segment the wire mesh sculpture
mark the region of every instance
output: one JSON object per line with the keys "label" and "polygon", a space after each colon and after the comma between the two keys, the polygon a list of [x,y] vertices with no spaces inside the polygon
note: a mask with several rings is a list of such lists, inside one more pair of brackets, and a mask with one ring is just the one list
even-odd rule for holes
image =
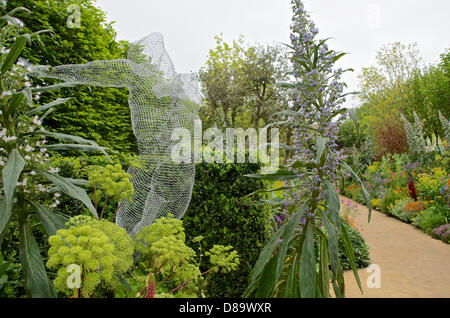
{"label": "wire mesh sculpture", "polygon": [[69,83],[108,87],[127,87],[129,91],[129,102],[132,126],[138,145],[141,168],[131,167],[128,171],[133,177],[134,194],[131,201],[123,203],[117,213],[116,223],[127,231],[133,237],[144,226],[150,225],[155,219],[172,214],[177,218],[181,218],[187,209],[191,198],[195,175],[195,167],[193,158],[189,163],[174,163],[171,158],[172,148],[177,141],[171,140],[172,131],[177,128],[188,128],[192,137],[194,120],[198,119],[198,107],[201,97],[196,79],[190,74],[177,74],[170,58],[164,47],[163,36],[159,33],[153,33],[130,45],[127,59],[96,61],[80,65],[44,66],[31,66],[31,73],[37,76],[59,79]]}

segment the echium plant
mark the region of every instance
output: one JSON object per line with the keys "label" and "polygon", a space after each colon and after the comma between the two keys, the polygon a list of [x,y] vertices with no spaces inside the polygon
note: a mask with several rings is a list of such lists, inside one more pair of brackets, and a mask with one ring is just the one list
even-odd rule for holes
{"label": "echium plant", "polygon": [[[67,217],[50,211],[58,205],[59,191],[81,201],[96,218],[96,211],[85,190],[78,186],[83,181],[64,178],[57,174],[58,170],[50,166],[48,150],[65,150],[98,151],[105,153],[105,149],[93,142],[79,137],[46,131],[42,124],[43,119],[58,106],[70,100],[70,98],[61,98],[44,105],[37,105],[40,93],[47,90],[58,88],[60,85],[33,88],[27,75],[28,70],[19,58],[25,46],[39,36],[40,31],[33,34],[22,34],[23,22],[13,16],[18,11],[30,11],[24,8],[17,8],[5,13],[6,3],[0,0],[0,167],[0,243],[9,225],[17,225],[19,229],[19,255],[25,277],[25,286],[28,296],[37,297],[52,297],[56,295],[52,286],[49,282],[38,244],[31,229],[43,231],[45,235],[54,235],[59,228],[63,227]],[[69,143],[49,144],[46,138],[50,138]]]}
{"label": "echium plant", "polygon": [[[288,86],[296,93],[297,111],[285,111],[278,114],[288,118],[284,121],[276,124],[285,124],[294,129],[296,136],[293,146],[284,145],[285,149],[294,150],[294,160],[273,175],[251,175],[250,177],[273,180],[294,180],[291,185],[265,191],[293,190],[293,198],[287,202],[290,216],[272,237],[262,251],[251,273],[250,284],[243,296],[248,297],[331,297],[330,287],[332,284],[335,297],[345,297],[345,285],[342,265],[338,253],[338,238],[342,238],[348,258],[358,284],[362,292],[361,284],[357,273],[353,248],[344,223],[340,217],[340,200],[334,186],[339,170],[343,168],[361,183],[361,187],[369,209],[369,221],[371,210],[370,198],[361,181],[351,168],[342,161],[342,153],[336,150],[336,135],[345,110],[341,106],[345,99],[343,92],[344,84],[340,80],[343,70],[333,70],[334,63],[345,54],[329,50],[325,40],[315,39],[319,31],[310,20],[300,0],[292,0],[294,14],[291,36],[292,61],[297,82]],[[318,246],[319,260],[316,264],[314,245]]]}
{"label": "echium plant", "polygon": [[422,162],[426,153],[425,138],[424,140],[423,133],[422,124],[416,112],[414,110],[414,123],[413,125],[405,118],[403,114],[401,114],[401,118],[405,128],[409,150],[410,158],[415,162]]}
{"label": "echium plant", "polygon": [[444,138],[448,141],[450,138],[450,120],[445,118],[440,111],[438,113],[439,119],[441,123],[443,132],[443,138]]}

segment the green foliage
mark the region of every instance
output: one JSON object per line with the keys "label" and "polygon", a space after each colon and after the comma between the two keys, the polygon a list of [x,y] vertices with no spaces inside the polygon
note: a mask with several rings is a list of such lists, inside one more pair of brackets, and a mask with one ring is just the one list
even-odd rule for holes
{"label": "green foliage", "polygon": [[[51,158],[52,165],[59,169],[59,174],[67,178],[76,179],[88,179],[90,174],[100,171],[107,173],[109,175],[112,173],[120,173],[120,178],[115,179],[121,180],[127,184],[125,188],[128,189],[128,194],[130,194],[130,175],[125,173],[124,169],[135,164],[135,157],[125,157],[114,155],[110,157],[111,161],[107,158],[103,156],[93,156],[67,157],[55,156]],[[99,191],[102,197],[94,198],[93,186],[89,186],[87,181],[84,186],[90,190],[89,196],[93,201],[97,203],[97,208],[100,215],[103,211],[102,219],[111,219],[121,201],[117,196],[112,197],[105,201],[104,190]],[[60,203],[57,210],[61,213],[66,215],[73,216],[83,213],[83,208],[76,200],[64,195],[59,198]],[[116,168],[119,165],[123,168],[114,172],[106,168],[109,164]],[[118,193],[114,189],[113,193]],[[119,169],[115,168],[113,170]]]}
{"label": "green foliage", "polygon": [[442,137],[448,141],[449,139],[450,141],[450,120],[444,117],[440,111],[438,113],[440,122],[441,122],[443,134],[442,133]]}
{"label": "green foliage", "polygon": [[[107,23],[105,13],[97,7],[94,0],[53,0],[45,1],[23,0],[9,0],[7,7],[8,11],[17,6],[24,6],[33,12],[26,16],[25,31],[32,33],[44,29],[51,29],[50,33],[41,34],[40,38],[32,48],[26,48],[22,56],[33,64],[49,65],[80,64],[97,60],[107,60],[125,57],[128,43],[115,41],[116,33],[112,27],[112,23]],[[50,114],[44,122],[47,127],[68,134],[74,134],[96,141],[102,145],[125,152],[137,152],[137,146],[131,125],[127,90],[119,88],[93,88],[84,86],[70,89],[70,95],[75,97],[57,112]],[[70,14],[66,10],[70,4],[80,5],[81,13],[81,23],[80,28],[68,28],[67,21]],[[69,90],[65,88],[58,92],[36,92],[33,97],[45,103],[68,94]],[[35,79],[36,84],[43,85],[43,80]],[[26,13],[19,13],[18,18],[24,18]],[[44,83],[54,83],[54,81],[46,79]]]}
{"label": "green foliage", "polygon": [[400,194],[394,192],[392,189],[388,189],[384,194],[384,195],[380,203],[380,209],[382,213],[388,214],[391,207],[397,200],[401,199],[401,195],[398,195]]}
{"label": "green foliage", "polygon": [[439,167],[431,169],[430,173],[422,173],[418,175],[417,189],[420,195],[426,200],[438,202],[445,204],[448,200],[447,194],[448,190],[446,191],[448,187],[448,175],[446,171]]}
{"label": "green foliage", "polygon": [[[346,224],[345,225],[347,228],[348,233],[353,249],[355,257],[355,263],[358,268],[364,268],[370,265],[370,260],[369,247],[366,243],[360,232],[354,228]],[[339,258],[344,270],[351,270],[351,266],[349,258],[345,252],[345,248],[344,243],[341,238],[339,241]]]}
{"label": "green foliage", "polygon": [[392,215],[405,222],[409,222],[409,218],[407,214],[406,213],[406,207],[410,204],[414,202],[413,198],[407,197],[399,200],[395,201],[395,203],[388,208],[388,213]]}
{"label": "green foliage", "polygon": [[[341,220],[346,228],[351,242],[354,250],[355,258],[355,264],[357,268],[365,268],[370,265],[370,257],[369,248],[361,234],[358,230],[347,224],[346,220]],[[351,270],[350,261],[346,253],[344,240],[341,236],[338,243],[338,251],[339,259],[341,263],[344,270]],[[318,233],[314,233],[314,246],[316,261],[316,263],[320,263],[320,252],[319,247],[320,237]]]}
{"label": "green foliage", "polygon": [[425,210],[414,220],[413,224],[418,227],[423,231],[428,234],[435,228],[441,225],[448,223],[450,219],[450,209],[448,206],[434,205]]}
{"label": "green foliage", "polygon": [[[162,297],[198,297],[203,291],[204,280],[203,276],[211,272],[219,272],[226,273],[237,269],[239,258],[236,251],[231,251],[232,246],[215,245],[203,255],[208,256],[211,267],[206,271],[202,273],[199,267],[203,253],[197,263],[195,251],[186,245],[186,237],[183,226],[183,222],[177,219],[173,219],[173,214],[156,220],[152,225],[143,228],[137,234],[135,240],[135,248],[139,256],[138,265],[134,272],[135,276],[131,280],[142,282],[142,276],[139,272],[147,274],[144,287],[137,297],[145,295],[145,298]],[[201,246],[202,237],[196,237],[191,241]]]}
{"label": "green foliage", "polygon": [[340,126],[338,136],[337,142],[338,146],[342,148],[347,147],[352,147],[357,142],[358,138],[354,123],[352,120],[348,119],[349,120],[344,121],[342,125]]}
{"label": "green foliage", "polygon": [[[260,166],[256,164],[208,164],[204,163],[196,165],[196,180],[190,205],[183,218],[189,245],[194,248],[198,245],[190,240],[198,236],[204,236],[203,243],[210,246],[215,244],[232,245],[239,255],[240,263],[236,271],[225,274],[211,274],[208,280],[206,294],[211,297],[240,297],[248,285],[249,273],[255,262],[263,245],[269,236],[270,211],[264,206],[245,205],[241,198],[245,193],[257,191],[262,188],[262,182],[243,176],[257,172]],[[202,264],[202,270],[206,270],[210,264]]]}
{"label": "green foliage", "polygon": [[0,298],[15,298],[20,296],[19,292],[22,291],[23,285],[21,281],[22,273],[20,264],[13,259],[4,260],[0,253]]}
{"label": "green foliage", "polygon": [[[423,151],[423,138],[429,139],[432,143],[434,141],[439,149],[439,136],[445,139],[445,133],[439,118],[440,112],[444,119],[450,117],[450,80],[448,50],[441,56],[441,63],[419,69],[420,58],[416,43],[412,43],[407,45],[397,42],[382,47],[377,54],[377,66],[364,68],[360,76],[360,84],[362,92],[361,99],[363,103],[361,109],[363,129],[372,136],[375,142],[375,147],[379,149],[378,159],[386,153],[399,153],[404,146],[398,142],[403,139],[399,124],[400,113],[404,115],[407,120],[416,122],[414,112],[421,118],[421,124],[419,142],[414,150]],[[419,129],[414,129],[410,135],[419,133]],[[410,150],[411,152],[411,143],[414,139],[409,138]],[[394,134],[393,138],[389,137]]]}

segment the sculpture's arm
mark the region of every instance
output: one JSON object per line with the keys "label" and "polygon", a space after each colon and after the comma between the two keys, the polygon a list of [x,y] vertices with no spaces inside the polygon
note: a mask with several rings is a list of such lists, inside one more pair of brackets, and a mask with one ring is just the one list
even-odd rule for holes
{"label": "sculpture's arm", "polygon": [[126,87],[131,85],[134,76],[131,70],[131,61],[118,59],[118,60],[95,61],[84,64],[72,64],[53,67],[39,65],[30,67],[31,75],[32,75],[57,79],[67,82],[78,84],[84,84],[96,86],[113,87]]}

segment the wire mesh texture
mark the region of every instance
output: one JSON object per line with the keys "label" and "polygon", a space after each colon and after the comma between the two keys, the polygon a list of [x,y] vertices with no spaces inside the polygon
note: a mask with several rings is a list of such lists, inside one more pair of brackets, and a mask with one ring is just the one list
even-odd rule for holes
{"label": "wire mesh texture", "polygon": [[96,61],[77,65],[64,65],[52,67],[39,65],[30,67],[32,75],[57,79],[70,83],[107,87],[127,87],[129,91],[129,103],[132,127],[138,144],[140,167],[130,167],[128,173],[132,175],[134,194],[131,201],[125,201],[117,212],[116,223],[123,228],[133,237],[142,227],[152,224],[155,219],[172,214],[177,218],[181,218],[190,203],[195,176],[194,160],[182,163],[174,163],[171,156],[173,146],[180,141],[170,139],[175,128],[184,128],[189,130],[193,136],[194,120],[198,119],[198,106],[201,100],[198,82],[193,74],[177,74],[170,58],[164,47],[163,36],[159,33],[152,33],[144,38],[131,44],[126,59]]}

